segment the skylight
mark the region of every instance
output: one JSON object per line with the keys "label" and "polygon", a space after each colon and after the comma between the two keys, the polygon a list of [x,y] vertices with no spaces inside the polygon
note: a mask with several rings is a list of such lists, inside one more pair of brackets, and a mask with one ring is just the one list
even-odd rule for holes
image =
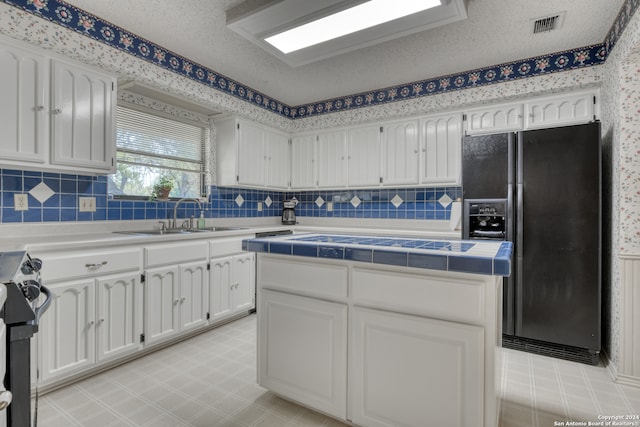
{"label": "skylight", "polygon": [[305,24],[266,38],[267,42],[285,54],[292,52],[330,40],[354,33],[358,31],[391,21],[441,5],[441,0],[403,0],[399,1],[387,0],[371,0],[356,6]]}

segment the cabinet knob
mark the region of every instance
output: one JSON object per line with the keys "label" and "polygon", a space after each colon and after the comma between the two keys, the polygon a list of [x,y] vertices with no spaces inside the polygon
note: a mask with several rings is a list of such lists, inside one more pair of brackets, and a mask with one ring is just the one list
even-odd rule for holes
{"label": "cabinet knob", "polygon": [[100,318],[99,321],[101,323],[102,323],[106,320],[104,318]]}
{"label": "cabinet knob", "polygon": [[6,409],[12,401],[12,397],[13,397],[11,392],[7,390],[3,390],[1,391],[0,392],[0,411]]}
{"label": "cabinet knob", "polygon": [[94,325],[95,323],[95,321],[91,320],[90,322],[89,320],[89,325],[90,327]]}
{"label": "cabinet knob", "polygon": [[35,111],[44,111],[45,109],[45,107],[41,105],[39,105],[35,107]]}
{"label": "cabinet knob", "polygon": [[177,297],[174,301],[174,305],[177,305],[180,301],[179,297],[178,299]]}
{"label": "cabinet knob", "polygon": [[52,113],[55,115],[57,115],[62,113],[62,109],[57,108],[53,110],[52,109]]}
{"label": "cabinet knob", "polygon": [[184,296],[180,299],[181,303],[185,303],[184,302],[186,299],[186,297]]}

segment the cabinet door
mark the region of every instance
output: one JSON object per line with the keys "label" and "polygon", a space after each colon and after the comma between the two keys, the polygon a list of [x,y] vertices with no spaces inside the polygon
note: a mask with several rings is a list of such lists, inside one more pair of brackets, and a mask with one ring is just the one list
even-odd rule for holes
{"label": "cabinet door", "polygon": [[231,314],[231,288],[234,283],[232,273],[233,257],[225,257],[210,260],[210,313],[211,321],[214,322]]}
{"label": "cabinet door", "polygon": [[97,357],[99,362],[119,357],[126,354],[135,352],[141,347],[142,321],[143,304],[142,299],[142,288],[138,274],[110,278],[97,279]]}
{"label": "cabinet door", "polygon": [[307,136],[301,136],[292,138],[291,149],[291,188],[312,188],[316,187],[317,181],[317,173],[316,169],[317,165],[316,158],[316,145],[317,135],[309,135]]}
{"label": "cabinet door", "polygon": [[346,162],[346,131],[336,131],[318,134],[317,150],[318,154],[318,186],[322,188],[333,188],[344,187],[347,185]]}
{"label": "cabinet door", "polygon": [[266,137],[266,131],[261,127],[245,120],[239,121],[238,136],[238,184],[257,186],[264,187],[266,178],[265,169],[267,158]]}
{"label": "cabinet door", "polygon": [[255,304],[255,253],[248,253],[240,255],[233,256],[233,282],[231,294],[231,307],[234,312],[237,312],[252,309]]}
{"label": "cabinet door", "polygon": [[145,273],[144,306],[145,334],[145,343],[151,344],[173,336],[179,333],[180,324],[179,311],[180,298],[178,268],[166,268],[150,269]]}
{"label": "cabinet door", "polygon": [[260,307],[258,311],[258,380],[259,384],[279,394],[341,419],[346,419],[346,384],[347,334],[347,305],[308,298],[274,291],[262,290]]}
{"label": "cabinet door", "polygon": [[267,168],[267,180],[266,185],[271,188],[289,189],[290,173],[289,146],[289,140],[287,135],[276,132],[270,131],[267,133],[268,149],[266,170]]}
{"label": "cabinet door", "polygon": [[421,154],[422,174],[421,183],[435,185],[449,184],[454,185],[461,184],[461,155],[462,133],[462,120],[459,114],[448,115],[425,118],[421,120],[422,145]]}
{"label": "cabinet door", "polygon": [[526,129],[544,128],[569,125],[583,123],[587,123],[595,119],[595,96],[592,91],[587,93],[582,93],[571,96],[567,95],[563,95],[535,100],[525,103],[525,108],[527,112],[526,119]]}
{"label": "cabinet door", "polygon": [[51,163],[112,171],[115,170],[115,84],[115,79],[78,66],[53,60],[51,133],[53,154]]}
{"label": "cabinet door", "polygon": [[429,419],[429,425],[459,427],[478,427],[478,420],[483,420],[484,390],[484,331],[481,327],[441,321],[420,317],[355,307],[352,326],[352,345],[350,349],[350,394],[349,398],[352,421],[356,424],[374,427],[421,426]]}
{"label": "cabinet door", "polygon": [[514,103],[512,104],[506,104],[469,110],[466,113],[467,117],[466,124],[466,135],[494,133],[498,133],[521,130],[524,128],[523,111],[523,103]]}
{"label": "cabinet door", "polygon": [[0,128],[2,132],[0,139],[0,160],[13,160],[40,163],[45,162],[45,148],[48,143],[46,108],[48,104],[48,68],[46,59],[41,56],[0,44],[0,82],[2,95],[0,99]]}
{"label": "cabinet door", "polygon": [[209,309],[209,280],[207,266],[206,262],[179,265],[180,283],[179,303],[181,320],[180,324],[181,330],[185,330],[197,328],[206,325],[208,321],[207,316]]}
{"label": "cabinet door", "polygon": [[420,158],[419,153],[420,146],[419,129],[419,120],[410,120],[406,121],[386,124],[383,129],[382,138],[383,162],[382,176],[384,185],[418,184],[419,180],[419,162]]}
{"label": "cabinet door", "polygon": [[93,279],[64,285],[50,286],[52,300],[49,308],[42,316],[40,324],[40,331],[37,335],[40,342],[39,348],[42,359],[42,371],[41,378],[45,382],[79,372],[90,368],[95,362],[95,284]]}
{"label": "cabinet door", "polygon": [[379,185],[381,176],[380,169],[381,162],[380,143],[380,126],[373,126],[361,127],[348,130],[348,185],[351,187]]}

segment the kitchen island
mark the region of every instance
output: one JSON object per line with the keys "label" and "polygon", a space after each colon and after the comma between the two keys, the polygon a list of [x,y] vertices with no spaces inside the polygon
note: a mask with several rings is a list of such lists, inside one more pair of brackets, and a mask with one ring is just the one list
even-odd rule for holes
{"label": "kitchen island", "polygon": [[257,252],[258,334],[258,383],[279,395],[336,418],[362,426],[419,426],[432,425],[490,427],[497,425],[496,381],[501,330],[502,278],[511,274],[511,242],[455,241],[310,233],[244,240],[243,249]]}

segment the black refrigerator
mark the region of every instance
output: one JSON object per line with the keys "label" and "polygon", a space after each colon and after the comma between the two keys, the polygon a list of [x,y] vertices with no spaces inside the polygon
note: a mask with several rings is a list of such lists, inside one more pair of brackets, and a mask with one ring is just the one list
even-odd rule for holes
{"label": "black refrigerator", "polygon": [[473,214],[469,206],[490,206],[467,201],[503,200],[505,205],[504,238],[515,242],[512,275],[505,279],[503,291],[503,346],[593,364],[598,364],[601,344],[601,172],[600,122],[588,124],[501,134],[464,137],[463,143],[463,238],[476,238],[469,226],[468,216]]}

